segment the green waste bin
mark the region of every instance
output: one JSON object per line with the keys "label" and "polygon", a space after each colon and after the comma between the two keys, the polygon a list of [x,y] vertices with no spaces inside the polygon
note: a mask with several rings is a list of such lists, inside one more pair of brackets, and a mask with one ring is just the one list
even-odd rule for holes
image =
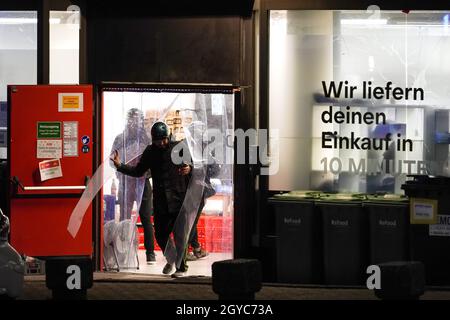
{"label": "green waste bin", "polygon": [[366,269],[368,265],[368,227],[367,218],[362,209],[362,201],[365,197],[360,194],[321,194],[320,199],[316,201],[315,205],[319,208],[322,215],[323,239],[324,282],[328,285],[360,285],[365,284],[366,276]]}
{"label": "green waste bin", "polygon": [[314,205],[314,201],[320,193],[311,191],[294,191],[288,193],[277,195],[269,199],[269,203],[273,206],[275,213],[277,244],[277,281],[283,283],[317,284],[321,283],[322,273],[322,254],[320,216],[317,212]]}
{"label": "green waste bin", "polygon": [[409,203],[408,198],[402,195],[389,194],[383,195],[368,195],[367,200],[363,201],[363,206],[369,218],[370,242],[370,264],[374,264],[398,261],[406,261],[410,259],[409,240]]}

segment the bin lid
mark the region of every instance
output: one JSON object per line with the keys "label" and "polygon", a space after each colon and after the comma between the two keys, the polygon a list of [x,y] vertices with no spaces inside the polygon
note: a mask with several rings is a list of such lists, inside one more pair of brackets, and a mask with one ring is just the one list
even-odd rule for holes
{"label": "bin lid", "polygon": [[405,184],[402,185],[402,188],[407,187],[410,185],[431,185],[449,187],[450,185],[450,177],[442,176],[419,175],[407,175],[408,178],[414,178],[411,180],[407,180]]}
{"label": "bin lid", "polygon": [[292,200],[311,199],[315,199],[319,198],[320,191],[302,190],[294,190],[296,191],[292,191],[285,193],[273,195],[272,199],[281,200]]}
{"label": "bin lid", "polygon": [[365,199],[365,194],[359,193],[321,193],[319,199],[319,201],[330,201],[334,202],[349,201],[361,201]]}
{"label": "bin lid", "polygon": [[390,202],[404,202],[408,201],[408,197],[404,195],[400,194],[371,194],[367,195],[367,200],[370,201]]}

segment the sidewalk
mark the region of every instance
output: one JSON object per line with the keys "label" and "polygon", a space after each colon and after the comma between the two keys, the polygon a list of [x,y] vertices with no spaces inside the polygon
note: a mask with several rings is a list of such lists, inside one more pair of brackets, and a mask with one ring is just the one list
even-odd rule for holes
{"label": "sidewalk", "polygon": [[[211,278],[207,277],[190,277],[175,279],[163,275],[159,276],[125,273],[109,273],[103,272],[94,274],[94,286],[88,292],[88,300],[217,300],[217,295],[212,291]],[[312,286],[304,286],[269,284],[264,284],[262,290],[256,294],[256,300],[373,300],[377,299],[372,291],[361,288],[336,288]],[[25,276],[24,292],[20,299],[33,300],[46,300],[51,299],[51,291],[45,287],[45,276]],[[450,291],[434,291],[428,290],[421,298],[425,300],[450,300]]]}

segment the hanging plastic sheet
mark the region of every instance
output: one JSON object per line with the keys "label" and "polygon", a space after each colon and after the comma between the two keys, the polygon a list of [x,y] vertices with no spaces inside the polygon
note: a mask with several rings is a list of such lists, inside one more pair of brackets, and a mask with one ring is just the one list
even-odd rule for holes
{"label": "hanging plastic sheet", "polygon": [[[113,179],[119,182],[117,188],[118,197],[117,202],[120,215],[118,223],[109,216],[104,220],[109,222],[104,225],[105,237],[108,233],[108,248],[105,252],[104,260],[107,266],[118,261],[120,269],[134,268],[138,266],[137,258],[138,246],[136,225],[138,212],[141,202],[146,177],[138,178],[116,176],[116,170],[110,165],[110,150],[118,150],[123,163],[134,165],[137,162],[146,146],[151,143],[149,133],[146,129],[159,119],[163,120],[178,98],[180,94],[173,94],[165,95],[164,100],[161,93],[151,93],[155,100],[161,101],[161,105],[157,110],[154,118],[150,119],[150,123],[145,124],[145,109],[142,105],[142,97],[143,93],[137,93],[141,98],[132,105],[124,99],[127,92],[120,92],[113,96],[110,101],[105,101],[105,108],[112,104],[111,109],[115,108],[119,110],[105,110],[105,114],[109,113],[114,114],[112,118],[105,121],[104,131],[110,134],[117,130],[117,119],[126,119],[125,128],[113,139],[114,143],[111,149],[104,149],[104,161],[90,180],[85,191],[73,211],[68,224],[68,231],[74,237],[76,236],[85,213],[95,196],[103,186],[107,185],[108,187],[114,183]],[[122,100],[117,99],[117,94],[121,95]],[[110,190],[104,190],[106,195]],[[107,196],[116,197],[112,194]],[[115,216],[115,209],[112,215]],[[108,249],[114,249],[114,252]]]}
{"label": "hanging plastic sheet", "polygon": [[[222,165],[220,171],[214,177],[208,187],[220,190],[221,194],[227,194],[223,204],[212,209],[211,213],[218,215],[226,215],[229,221],[232,210],[232,166],[229,161],[233,156],[232,142],[233,136],[231,138],[231,148],[227,148],[229,141],[227,134],[227,129],[233,129],[233,94],[205,94],[157,92],[113,92],[114,96],[105,101],[105,115],[109,114],[110,119],[105,119],[104,135],[109,135],[110,147],[117,136],[122,143],[123,154],[120,154],[122,162],[134,165],[138,160],[150,139],[150,129],[155,121],[181,121],[170,127],[174,138],[186,136],[184,142],[193,161],[192,178],[173,230],[175,235],[177,245],[170,241],[165,254],[168,262],[176,262],[178,267],[181,265],[189,239],[189,235],[197,216],[200,212],[206,183],[210,153],[205,151],[209,142],[216,141],[219,147],[214,147],[214,155]],[[105,196],[112,196],[112,177],[115,181],[118,196],[117,210],[105,212],[105,221],[111,221],[105,228],[105,237],[111,238],[109,251],[105,249],[105,266],[119,262],[120,269],[136,268],[138,246],[136,225],[145,179],[127,178],[122,184],[109,162],[110,151],[117,148],[108,148],[105,142],[104,157],[105,161],[91,180],[86,191],[72,214],[68,229],[74,237],[85,211],[100,188],[105,185],[104,190]],[[140,110],[144,117],[144,126],[148,139],[140,138],[139,134],[127,132],[122,126],[122,132],[117,130],[117,119],[127,119],[128,113],[133,108]],[[227,248],[227,252],[231,253],[231,225],[227,225],[226,234],[213,234],[214,250],[220,240],[219,248]],[[137,97],[131,104],[126,98],[127,94]],[[119,108],[121,113],[111,116],[113,108]],[[140,132],[142,115],[138,115]],[[111,216],[115,217],[119,222],[112,221]],[[173,110],[177,116],[171,115]],[[215,228],[221,231],[226,229]]]}
{"label": "hanging plastic sheet", "polygon": [[[113,241],[114,254],[116,255],[120,269],[134,269],[139,267],[138,252],[139,248],[138,233],[136,225],[138,218],[138,213],[142,203],[145,184],[145,180],[150,177],[150,172],[139,178],[132,177],[116,172],[119,183],[118,190],[118,201],[120,214],[119,221],[116,227],[115,237]],[[121,161],[129,165],[134,166],[138,163],[141,156],[146,147],[151,144],[151,137],[145,129],[144,124],[144,112],[146,113],[146,107],[141,104],[139,109],[135,108],[129,109],[126,113],[126,127],[124,131],[116,137],[111,152],[118,150]],[[152,126],[155,121],[166,116],[178,96],[177,95],[169,106],[160,109],[153,114],[154,118],[149,121]],[[152,207],[146,203],[145,208]],[[162,95],[157,93],[153,93],[153,95]],[[141,96],[145,93],[140,93]]]}
{"label": "hanging plastic sheet", "polygon": [[[134,268],[138,267],[137,251],[138,247],[136,240],[135,223],[137,219],[137,211],[141,204],[144,185],[146,177],[134,178],[116,172],[116,176],[119,182],[118,187],[119,221],[113,247],[118,258],[120,268]],[[132,165],[136,165],[146,147],[150,144],[150,140],[144,128],[144,117],[142,111],[136,108],[130,108],[126,113],[126,123],[123,132],[117,135],[111,149],[111,153],[117,150],[123,162]]]}
{"label": "hanging plastic sheet", "polygon": [[[192,161],[192,166],[191,177],[182,207],[175,222],[173,230],[175,244],[169,240],[165,251],[165,255],[169,263],[175,263],[178,269],[184,262],[185,255],[189,242],[189,237],[196,220],[197,216],[201,214],[205,199],[205,188],[211,177],[208,176],[210,165],[217,165],[219,169],[215,175],[219,176],[227,171],[226,161],[225,156],[228,150],[225,150],[226,145],[227,130],[230,129],[227,116],[227,107],[225,95],[221,94],[195,94],[195,109],[185,108],[181,110],[182,119],[185,136],[185,140],[180,143],[177,147],[182,148],[187,148]],[[214,135],[213,139],[215,143],[212,151],[210,147],[210,132]],[[214,158],[212,154],[213,150],[217,158]],[[223,239],[220,234],[218,240],[220,241]],[[232,103],[227,105],[232,108]]]}

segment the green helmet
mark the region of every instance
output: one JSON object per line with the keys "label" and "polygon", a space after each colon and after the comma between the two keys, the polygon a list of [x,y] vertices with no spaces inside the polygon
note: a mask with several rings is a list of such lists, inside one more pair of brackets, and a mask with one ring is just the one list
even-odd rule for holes
{"label": "green helmet", "polygon": [[169,136],[169,129],[165,123],[163,122],[158,122],[154,123],[151,129],[151,132],[152,140],[160,140],[164,138],[168,138]]}

